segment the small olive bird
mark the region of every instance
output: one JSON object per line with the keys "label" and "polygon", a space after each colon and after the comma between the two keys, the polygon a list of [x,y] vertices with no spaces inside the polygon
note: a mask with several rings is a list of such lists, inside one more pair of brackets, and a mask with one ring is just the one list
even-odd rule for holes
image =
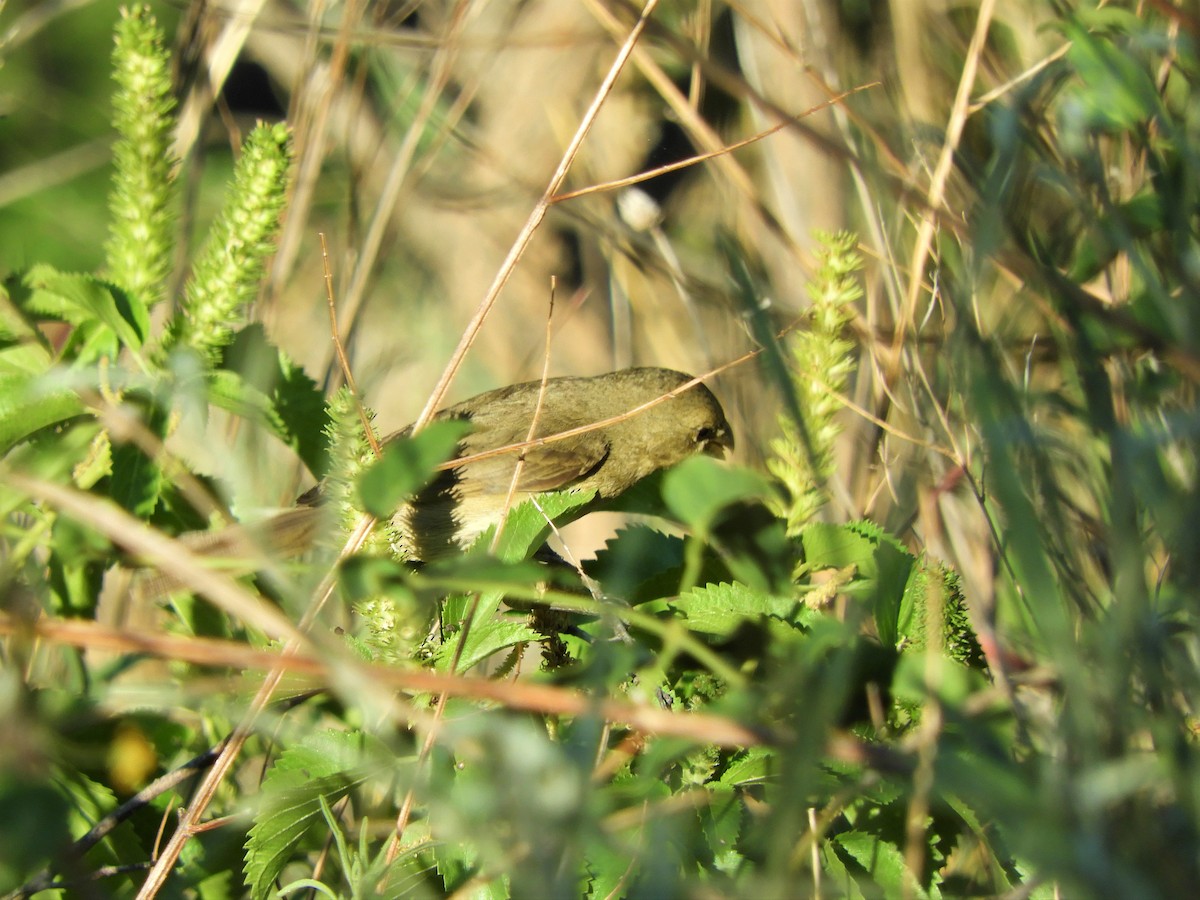
{"label": "small olive bird", "polygon": [[[569,437],[468,462],[444,470],[399,508],[391,519],[399,538],[396,549],[408,561],[430,561],[469,546],[479,535],[502,519],[518,458],[524,460],[511,504],[545,492],[575,489],[596,491],[596,502],[613,499],[645,477],[700,452],[720,457],[735,441],[719,400],[701,383],[680,390],[693,376],[662,368],[628,368],[594,377],[561,377],[520,383],[481,394],[438,412],[434,420],[466,420],[472,430],[460,441],[455,458],[466,458],[526,442],[536,410],[537,428],[533,438],[545,438],[611,419],[616,421]],[[311,548],[321,525],[322,485],[318,485],[300,498],[298,506],[262,522],[184,536],[184,543],[191,551],[214,557],[244,557],[246,548],[261,547],[268,555],[293,556]],[[158,596],[179,586],[167,575],[156,575],[140,586],[142,597]],[[411,426],[389,436],[384,442],[411,436]],[[675,395],[647,409],[633,412],[643,405],[677,391]],[[573,514],[576,518],[588,511],[587,505]]]}

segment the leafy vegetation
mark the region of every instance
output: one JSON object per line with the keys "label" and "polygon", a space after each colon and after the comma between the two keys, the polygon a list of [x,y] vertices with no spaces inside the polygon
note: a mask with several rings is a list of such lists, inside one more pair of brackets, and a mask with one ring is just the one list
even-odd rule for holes
{"label": "leafy vegetation", "polygon": [[[329,110],[370,130],[375,112],[347,90],[396,99],[396,116],[371,133],[399,159],[422,217],[408,239],[438,230],[438,204],[487,182],[468,162],[509,158],[484,139],[500,99],[470,66],[478,22],[424,3],[415,21],[372,24],[374,35],[437,36],[434,64],[417,65],[405,40],[358,43],[341,21],[308,48],[329,78],[326,109],[297,85],[291,125],[259,123],[235,144],[223,207],[211,210],[200,160],[223,158],[200,140],[155,15],[139,6],[117,17],[108,223],[71,269],[59,244],[7,272],[0,297],[0,634],[0,888],[14,896],[174,894],[204,896],[897,896],[1184,896],[1200,879],[1196,518],[1200,164],[1194,94],[1200,23],[1171,4],[1029,2],[1009,20],[919,10],[929,28],[914,37],[897,5],[840,3],[819,102],[882,71],[885,85],[839,97],[821,132],[806,118],[758,144],[748,170],[739,151],[694,166],[682,188],[654,179],[610,209],[589,196],[550,198],[548,224],[580,244],[580,287],[602,256],[614,358],[700,367],[747,357],[715,383],[735,422],[743,463],[694,458],[608,503],[624,524],[579,564],[535,559],[553,529],[595,498],[567,491],[522,504],[463,555],[414,567],[395,556],[384,518],[454,453],[455,425],[422,429],[376,458],[359,392],[316,383],[321,357],[285,353],[288,314],[320,278],[291,294],[297,219],[348,223],[343,325],[355,367],[376,338],[445,360],[440,324],[461,310],[415,298],[421,281],[452,283],[473,260],[434,264],[395,241],[396,260],[377,257],[396,194],[367,171],[359,135],[323,160]],[[798,57],[740,5],[671,3],[652,13],[621,87],[599,97],[633,131],[652,104],[699,151],[758,116],[796,115]],[[208,564],[214,534],[292,500],[314,479],[324,481],[330,513],[319,545],[298,562],[244,533],[256,574]],[[836,159],[838,210],[858,204],[832,231],[794,225],[800,186],[825,189],[784,136]],[[594,32],[623,42],[635,27],[624,6],[580,4]],[[400,310],[388,329],[361,325],[378,312],[358,305],[370,279]],[[510,349],[546,315],[535,306],[510,310],[498,340]],[[321,167],[356,198],[346,209],[313,187]],[[522,49],[530,22],[515,12],[497,47]],[[885,33],[899,59],[935,59],[918,74],[889,67]],[[284,72],[288,63],[263,36],[254,51]],[[381,198],[382,218],[358,220],[362,198]],[[57,203],[61,185],[48,183],[24,202]],[[594,140],[624,146],[600,120]],[[607,177],[602,155],[579,167]]]}

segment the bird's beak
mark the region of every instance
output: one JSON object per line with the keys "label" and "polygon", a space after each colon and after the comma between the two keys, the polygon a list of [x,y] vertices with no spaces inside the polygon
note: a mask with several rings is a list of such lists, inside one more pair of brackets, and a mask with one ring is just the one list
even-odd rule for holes
{"label": "bird's beak", "polygon": [[726,455],[726,450],[732,451],[734,448],[734,440],[732,432],[727,425],[719,430],[715,437],[707,442],[702,452],[707,455],[720,459],[724,459]]}

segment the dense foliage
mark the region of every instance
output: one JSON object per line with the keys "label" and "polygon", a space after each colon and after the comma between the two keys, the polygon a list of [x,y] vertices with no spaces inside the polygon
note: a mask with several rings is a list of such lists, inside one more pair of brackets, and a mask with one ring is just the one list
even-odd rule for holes
{"label": "dense foliage", "polygon": [[[116,25],[113,165],[100,268],[34,259],[6,274],[0,299],[0,890],[131,896],[143,885],[204,897],[337,896],[1186,896],[1200,880],[1200,760],[1193,698],[1200,696],[1196,381],[1200,378],[1199,21],[1168,3],[1035,5],[1048,49],[1026,67],[1017,25],[946,15],[942,66],[953,70],[936,140],[887,113],[886,93],[846,97],[833,139],[861,201],[853,233],[815,231],[798,317],[772,301],[791,289],[747,225],[678,226],[689,278],[666,250],[668,225],[649,226],[657,267],[704,331],[697,298],[718,284],[731,320],[744,324],[755,354],[741,365],[773,413],[757,424],[762,465],[690,459],[609,504],[631,517],[595,556],[573,566],[535,559],[552,528],[593,498],[567,491],[522,504],[464,555],[417,566],[392,557],[385,528],[361,538],[454,453],[455,428],[428,427],[376,459],[358,394],[321,389],[254,313],[271,293],[316,133],[260,123],[239,144],[222,208],[195,224],[181,180],[191,148],[179,147],[170,53],[149,9],[123,10]],[[637,66],[662,95],[701,72],[727,106],[772,110],[750,69],[752,19],[735,5],[702,4],[716,25],[698,41],[692,3],[654,12]],[[208,566],[197,533],[255,519],[251,499],[278,459],[304,474],[276,481],[294,498],[303,479],[325,479],[329,534],[300,562],[257,549],[253,577]],[[411,153],[467,152],[437,66],[418,71]],[[881,29],[841,2],[842,78],[862,74]],[[779,234],[787,195],[766,159],[754,213]],[[382,94],[401,81],[383,50],[355,71]],[[721,40],[737,42],[741,71],[722,55]],[[151,592],[156,570],[172,578],[171,591]],[[407,319],[392,339],[420,338]],[[712,101],[686,108],[718,120]]]}

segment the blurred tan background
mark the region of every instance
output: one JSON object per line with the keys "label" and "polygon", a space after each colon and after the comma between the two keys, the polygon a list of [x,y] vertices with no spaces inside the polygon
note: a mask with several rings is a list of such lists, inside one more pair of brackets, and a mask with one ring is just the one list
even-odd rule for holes
{"label": "blurred tan background", "polygon": [[[1056,34],[1038,29],[1049,4],[1035,1],[983,5],[935,0],[764,0],[755,3],[663,0],[610,93],[565,182],[567,191],[605,182],[724,146],[799,116],[781,131],[751,146],[628,189],[599,192],[554,205],[504,288],[447,400],[540,374],[552,277],[557,281],[550,373],[593,374],[629,365],[661,365],[699,373],[731,361],[756,346],[747,324],[753,309],[781,329],[804,311],[816,229],[851,228],[860,236],[866,293],[854,331],[860,358],[844,423],[829,518],[873,517],[956,564],[979,593],[988,594],[993,559],[978,502],[956,485],[954,465],[920,444],[966,440],[941,402],[954,377],[939,361],[940,337],[954,327],[954,314],[939,302],[935,283],[908,284],[917,225],[932,207],[939,229],[971,198],[971,183],[954,169],[940,190],[934,174],[954,116],[965,117],[962,146],[982,135],[981,115],[1059,48]],[[416,417],[564,152],[641,8],[618,0],[438,0],[342,4],[225,0],[153,7],[176,39],[185,231],[195,239],[216,204],[231,150],[257,118],[287,118],[296,131],[297,178],[278,255],[256,311],[276,343],[330,388],[341,381],[332,360],[319,234],[326,234],[340,321],[360,388],[385,433]],[[47,193],[61,192],[79,225],[103,219],[85,179],[104,175],[104,81],[115,3],[10,4],[4,14],[8,69],[23,74],[3,97],[8,118],[27,139],[9,142],[0,205],[11,216],[4,268],[48,257],[64,268],[88,268],[87,254],[73,264],[52,223],[23,219]],[[713,379],[737,432],[739,462],[760,466],[780,414],[774,387],[753,360]],[[239,486],[254,506],[284,503],[304,478],[272,461],[280,450],[255,443]],[[994,303],[980,305],[980,322],[1027,339],[1029,312],[1008,302],[1013,286],[997,283]],[[216,473],[236,440],[192,448]],[[73,78],[88,80],[89,110],[71,115],[55,106],[85,89]],[[733,272],[740,265],[750,274],[755,296],[739,291]],[[867,85],[835,106],[802,115],[842,92]],[[898,320],[910,338],[898,352],[891,341]]]}

